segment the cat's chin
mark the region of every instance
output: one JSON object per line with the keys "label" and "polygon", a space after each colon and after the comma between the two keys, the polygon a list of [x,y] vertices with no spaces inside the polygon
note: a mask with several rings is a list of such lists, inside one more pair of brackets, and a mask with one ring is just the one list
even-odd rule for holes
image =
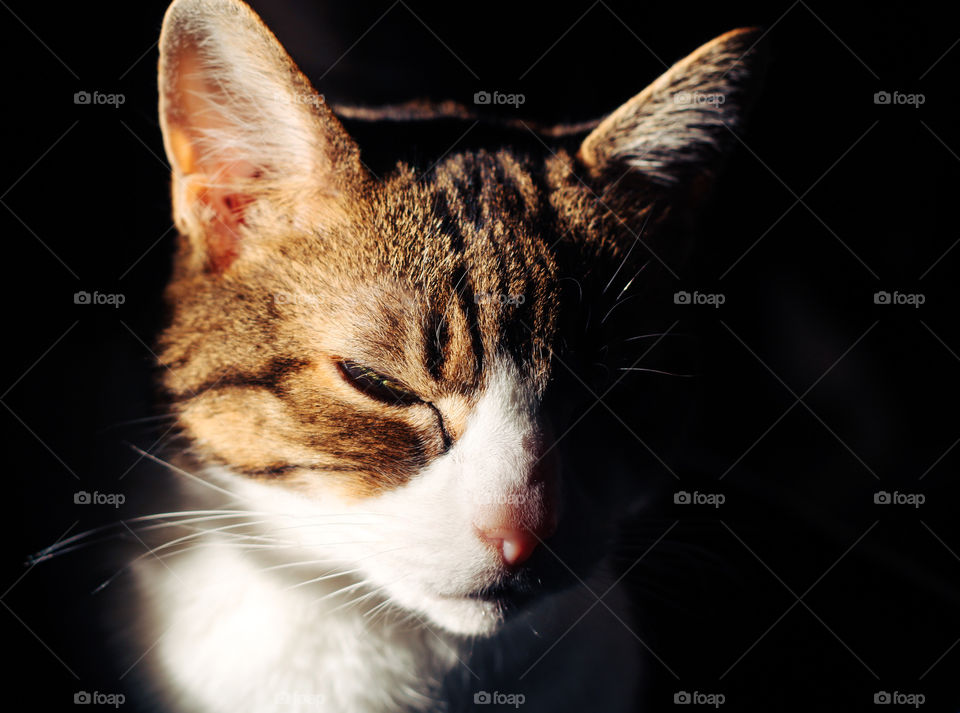
{"label": "cat's chin", "polygon": [[507,617],[504,606],[498,602],[482,600],[468,597],[458,597],[438,595],[432,597],[428,606],[422,609],[426,619],[453,634],[468,636],[492,636],[503,627]]}

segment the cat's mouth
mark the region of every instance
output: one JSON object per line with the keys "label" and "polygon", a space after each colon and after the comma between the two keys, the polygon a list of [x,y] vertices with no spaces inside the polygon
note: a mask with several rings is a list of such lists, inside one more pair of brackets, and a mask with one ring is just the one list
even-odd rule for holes
{"label": "cat's mouth", "polygon": [[432,607],[429,612],[430,618],[456,633],[475,635],[480,634],[492,634],[511,619],[525,614],[556,589],[527,572],[527,576],[512,578],[473,591],[456,593],[452,592],[434,593],[436,603],[444,605]]}
{"label": "cat's mouth", "polygon": [[467,594],[465,598],[498,605],[505,609],[519,609],[533,601],[544,593],[544,589],[534,584],[510,582],[487,587]]}
{"label": "cat's mouth", "polygon": [[446,593],[434,594],[434,604],[425,612],[429,618],[454,633],[472,635],[489,635],[497,631],[510,619],[522,611],[528,602],[521,603],[516,596],[506,592],[495,592],[484,590],[462,594]]}
{"label": "cat's mouth", "polygon": [[577,585],[579,577],[559,564],[553,567],[548,559],[542,558],[535,566],[523,567],[490,579],[480,587],[467,585],[461,589],[423,585],[415,591],[407,590],[400,601],[451,633],[472,636],[492,635],[512,620],[522,618],[533,613],[540,605],[562,591]]}
{"label": "cat's mouth", "polygon": [[476,603],[492,613],[504,619],[520,611],[530,604],[537,596],[532,593],[522,594],[503,588],[488,588],[463,595],[440,595],[444,599],[450,601],[457,601],[467,603]]}
{"label": "cat's mouth", "polygon": [[476,590],[464,593],[441,593],[440,597],[445,600],[467,602],[476,602],[485,605],[505,617],[524,609],[555,589],[541,578],[534,576],[530,571],[519,571],[507,578]]}

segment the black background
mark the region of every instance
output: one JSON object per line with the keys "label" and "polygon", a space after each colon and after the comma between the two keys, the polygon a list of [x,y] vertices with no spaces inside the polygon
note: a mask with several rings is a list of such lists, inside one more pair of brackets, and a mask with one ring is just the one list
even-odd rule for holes
{"label": "black background", "polygon": [[[649,648],[645,710],[672,710],[675,691],[724,693],[727,711],[872,711],[875,691],[924,693],[926,711],[960,710],[960,532],[956,517],[960,427],[956,412],[960,338],[955,314],[958,234],[954,214],[960,146],[954,113],[958,31],[932,3],[711,3],[328,3],[288,0],[252,3],[327,99],[377,103],[426,96],[471,102],[476,90],[524,93],[520,115],[550,122],[601,116],[644,87],[671,63],[722,31],[751,24],[768,28],[772,57],[767,84],[708,212],[693,261],[679,268],[676,289],[724,294],[722,308],[643,305],[644,323],[695,336],[684,344],[699,362],[699,378],[678,391],[691,400],[681,427],[646,441],[658,460],[623,432],[657,495],[635,527],[647,543],[669,530],[636,567],[644,615],[638,633]],[[124,691],[116,674],[135,662],[104,662],[90,590],[113,570],[90,551],[26,569],[25,557],[58,539],[110,520],[112,512],[72,504],[75,490],[136,493],[131,480],[150,472],[127,443],[154,447],[167,425],[130,421],[152,415],[151,354],[173,242],[167,195],[168,176],[156,116],[155,64],[164,3],[3,3],[4,116],[2,182],[4,347],[3,406],[5,507],[0,628],[8,658],[3,696],[10,709],[68,709],[76,690]],[[721,508],[673,505],[671,492],[678,490],[724,493]],[[78,290],[125,294],[122,308],[73,304]],[[874,505],[875,491],[925,494],[920,508]],[[120,108],[74,104],[77,91],[124,94]],[[874,304],[879,290],[925,295],[921,307]],[[923,94],[923,106],[875,104],[877,91]]]}

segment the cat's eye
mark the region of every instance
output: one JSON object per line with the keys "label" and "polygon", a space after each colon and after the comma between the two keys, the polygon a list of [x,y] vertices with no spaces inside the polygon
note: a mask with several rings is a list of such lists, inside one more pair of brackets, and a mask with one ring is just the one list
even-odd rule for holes
{"label": "cat's eye", "polygon": [[398,406],[406,406],[424,402],[419,396],[397,381],[370,368],[351,361],[339,361],[337,366],[344,379],[355,388],[370,397],[387,404]]}

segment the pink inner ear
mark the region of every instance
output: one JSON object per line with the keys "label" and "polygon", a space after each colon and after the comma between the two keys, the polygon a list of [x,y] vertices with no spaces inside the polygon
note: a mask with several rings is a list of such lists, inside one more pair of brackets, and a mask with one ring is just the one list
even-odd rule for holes
{"label": "pink inner ear", "polygon": [[205,237],[208,263],[213,271],[219,273],[227,269],[238,256],[240,248],[239,228],[244,222],[244,210],[254,199],[246,194],[234,193],[222,188],[208,188],[200,199],[213,209],[214,217]]}
{"label": "pink inner ear", "polygon": [[254,179],[260,174],[249,162],[233,161],[214,167],[213,178],[197,197],[213,214],[213,220],[209,223],[205,238],[208,266],[216,273],[223,272],[232,264],[239,254],[241,247],[240,227],[244,224],[246,211],[256,198],[249,193],[237,191],[234,186],[238,181]]}
{"label": "pink inner ear", "polygon": [[[197,215],[209,216],[210,220],[204,220],[203,232],[198,247],[204,250],[207,264],[214,272],[222,272],[232,264],[240,252],[240,227],[244,224],[246,212],[256,198],[251,190],[251,179],[259,178],[261,171],[244,154],[230,147],[230,139],[239,129],[233,123],[234,117],[228,116],[221,88],[210,84],[203,64],[194,51],[186,50],[178,59],[178,69],[167,97],[167,119],[169,123],[170,152],[180,174],[191,186],[186,195],[187,209]],[[214,153],[205,153],[204,148],[209,146],[210,137],[220,134],[226,139]]]}

